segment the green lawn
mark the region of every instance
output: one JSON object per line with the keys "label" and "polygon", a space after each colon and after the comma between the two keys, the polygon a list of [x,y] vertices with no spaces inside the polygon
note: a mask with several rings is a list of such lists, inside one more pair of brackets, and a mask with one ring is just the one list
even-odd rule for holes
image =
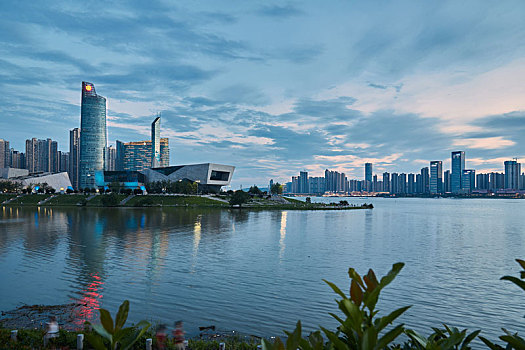
{"label": "green lawn", "polygon": [[128,202],[127,201],[126,206],[141,206],[140,203],[144,202],[149,204],[146,204],[154,206],[156,205],[173,206],[177,205],[180,206],[197,206],[208,206],[225,207],[229,206],[229,204],[218,201],[203,197],[195,196],[181,196],[159,195],[149,195],[143,196],[139,195],[134,197]]}
{"label": "green lawn", "polygon": [[[101,207],[103,206],[101,201],[104,195],[96,195],[96,196],[87,202],[87,206],[94,206]],[[129,196],[125,194],[124,194],[117,194],[119,202]]]}
{"label": "green lawn", "polygon": [[56,206],[73,206],[82,201],[82,200],[87,198],[87,196],[79,194],[61,194],[45,203],[45,205]]}
{"label": "green lawn", "polygon": [[4,201],[12,198],[16,196],[16,194],[0,194],[0,203],[4,202]]}
{"label": "green lawn", "polygon": [[9,205],[36,205],[41,201],[51,196],[50,194],[28,194],[30,195],[25,195],[9,203]]}

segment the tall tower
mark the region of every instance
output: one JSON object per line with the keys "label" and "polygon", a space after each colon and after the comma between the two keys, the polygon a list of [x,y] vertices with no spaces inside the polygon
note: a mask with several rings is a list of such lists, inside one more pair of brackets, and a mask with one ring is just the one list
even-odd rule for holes
{"label": "tall tower", "polygon": [[372,163],[365,163],[365,182],[366,190],[368,191],[372,191],[372,172],[373,174],[372,167]]}
{"label": "tall tower", "polygon": [[429,184],[430,193],[435,194],[442,193],[442,186],[443,182],[442,175],[442,161],[431,161],[430,164],[430,186]]}
{"label": "tall tower", "polygon": [[465,169],[465,151],[456,151],[451,153],[451,193],[459,193],[461,189],[462,185],[462,181],[463,172]]}
{"label": "tall tower", "polygon": [[80,154],[80,128],[75,128],[72,130],[70,130],[70,139],[69,158],[70,156],[69,163],[69,167],[68,174],[74,189],[79,189],[79,170],[80,164],[79,166]]}
{"label": "tall tower", "polygon": [[94,84],[87,82],[82,82],[81,119],[80,152],[79,188],[95,188],[95,172],[104,170],[105,150],[107,144],[106,123],[106,98],[96,94]]}
{"label": "tall tower", "polygon": [[516,161],[518,160],[512,160],[510,161],[505,161],[504,164],[505,170],[504,181],[504,185],[505,189],[517,190],[520,188],[519,183],[519,178],[521,174],[521,164]]}
{"label": "tall tower", "polygon": [[161,156],[160,133],[160,116],[157,116],[151,125],[151,142],[152,146],[151,161],[151,167],[156,168],[161,166]]}

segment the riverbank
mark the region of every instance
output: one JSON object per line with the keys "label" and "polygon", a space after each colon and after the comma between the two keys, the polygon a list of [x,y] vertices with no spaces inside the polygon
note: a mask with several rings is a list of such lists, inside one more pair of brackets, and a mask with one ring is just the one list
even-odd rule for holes
{"label": "riverbank", "polygon": [[344,201],[337,203],[311,203],[281,196],[265,197],[254,196],[241,205],[230,206],[229,201],[230,197],[226,195],[196,195],[160,194],[136,195],[114,194],[99,194],[93,195],[75,194],[0,194],[0,205],[5,206],[69,207],[191,207],[224,208],[259,210],[340,210],[373,209],[372,204],[352,205]]}

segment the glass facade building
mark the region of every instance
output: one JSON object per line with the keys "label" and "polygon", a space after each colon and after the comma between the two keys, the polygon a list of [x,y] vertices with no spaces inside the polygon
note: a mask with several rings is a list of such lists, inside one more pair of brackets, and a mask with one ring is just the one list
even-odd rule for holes
{"label": "glass facade building", "polygon": [[463,170],[465,170],[465,151],[457,151],[451,153],[451,193],[460,193],[462,186],[462,182]]}
{"label": "glass facade building", "polygon": [[107,144],[106,121],[106,98],[96,94],[94,84],[87,82],[82,82],[81,117],[80,150],[80,155],[79,188],[96,188],[95,173],[98,171],[103,171],[105,166],[105,151]]}
{"label": "glass facade building", "polygon": [[151,125],[151,144],[152,148],[151,153],[151,167],[154,168],[160,167],[161,161],[161,154],[160,131],[160,117],[157,117]]}
{"label": "glass facade building", "polygon": [[442,175],[442,161],[431,161],[430,164],[430,193],[435,194],[442,193],[442,186],[443,182]]}

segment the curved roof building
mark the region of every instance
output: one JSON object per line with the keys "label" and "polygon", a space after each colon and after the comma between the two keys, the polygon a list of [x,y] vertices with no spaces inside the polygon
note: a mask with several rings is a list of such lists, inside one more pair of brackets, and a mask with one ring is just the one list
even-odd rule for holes
{"label": "curved roof building", "polygon": [[94,84],[87,82],[82,82],[81,118],[80,149],[80,157],[79,188],[95,188],[95,172],[104,170],[104,154],[107,143],[106,122],[106,98],[96,94]]}

